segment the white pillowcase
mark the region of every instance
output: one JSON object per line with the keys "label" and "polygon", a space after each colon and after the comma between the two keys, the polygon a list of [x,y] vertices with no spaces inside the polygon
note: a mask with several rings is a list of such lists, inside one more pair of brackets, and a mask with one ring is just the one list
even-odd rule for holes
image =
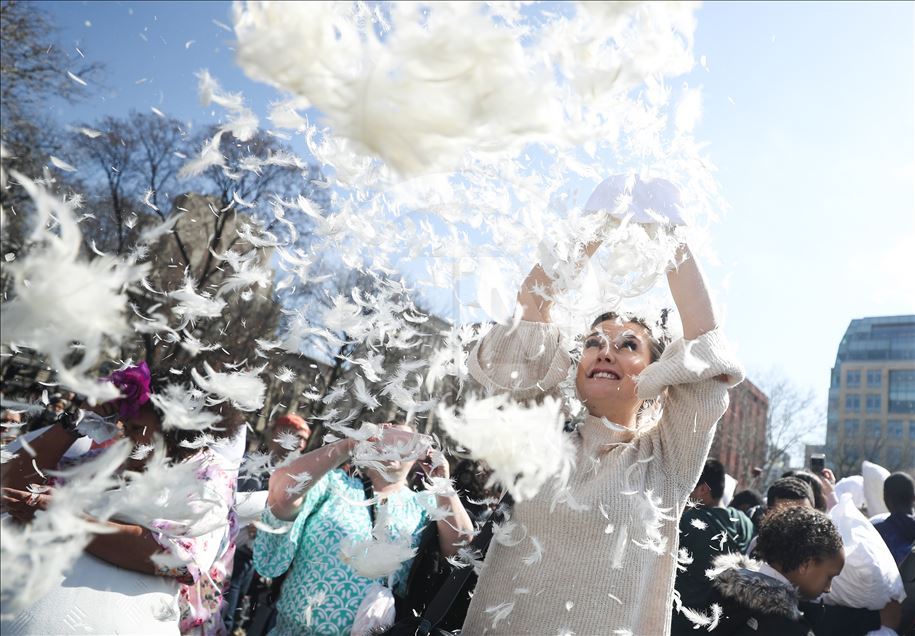
{"label": "white pillowcase", "polygon": [[845,493],[829,514],[841,534],[846,554],[845,566],[840,575],[833,579],[830,592],[822,597],[827,604],[875,610],[881,609],[891,600],[902,601],[905,597],[901,575],[891,553],[879,533],[856,507],[851,496]]}
{"label": "white pillowcase", "polygon": [[868,515],[873,516],[888,512],[883,497],[883,486],[886,479],[890,476],[890,472],[885,468],[877,464],[865,460],[862,465],[862,472],[864,488],[864,493],[867,504]]}

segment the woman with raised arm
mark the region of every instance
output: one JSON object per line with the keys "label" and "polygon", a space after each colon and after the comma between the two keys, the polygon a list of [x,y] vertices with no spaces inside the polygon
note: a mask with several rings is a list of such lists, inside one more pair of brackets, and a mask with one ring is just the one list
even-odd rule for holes
{"label": "woman with raised arm", "polygon": [[[559,385],[574,369],[575,387],[588,413],[575,432],[577,465],[568,483],[558,492],[541,491],[534,499],[515,504],[512,519],[525,529],[527,540],[491,544],[463,629],[464,634],[669,634],[678,547],[678,519],[699,476],[712,442],[716,423],[728,406],[728,388],[742,381],[742,371],[725,346],[701,272],[687,246],[681,245],[667,280],[682,321],[683,337],[665,346],[664,324],[653,325],[636,316],[605,313],[594,319],[576,366],[562,344],[558,327],[551,324],[550,311],[556,285],[549,273],[537,264],[526,279],[517,297],[523,309],[522,321],[514,328],[495,325],[470,354],[470,374],[489,392],[507,392],[520,401],[559,393]],[[679,223],[679,194],[670,182],[616,176],[600,183],[585,208],[640,222]],[[639,417],[659,407],[660,418]],[[592,256],[599,244],[586,247],[585,258]]]}
{"label": "woman with raised arm", "polygon": [[[265,523],[278,529],[291,522],[279,533],[259,531],[255,540],[254,559],[256,569],[261,575],[274,578],[285,574],[277,604],[276,624],[270,633],[281,635],[348,635],[356,632],[357,611],[374,584],[388,577],[370,578],[354,570],[341,556],[341,546],[346,541],[365,541],[385,530],[388,539],[409,538],[409,544],[415,549],[432,507],[442,511],[437,521],[440,550],[446,556],[456,555],[459,546],[472,538],[473,524],[456,493],[439,493],[433,502],[429,494],[412,491],[406,483],[414,462],[390,460],[382,462],[383,470],[364,469],[367,483],[339,468],[351,458],[357,443],[351,438],[345,438],[305,454],[276,469],[270,479],[267,506],[262,518]],[[417,434],[406,425],[386,425],[378,442],[413,447]],[[440,453],[428,447],[429,453],[421,465],[428,477],[449,477],[448,463]],[[395,590],[401,592],[413,558],[403,562],[393,577]]]}

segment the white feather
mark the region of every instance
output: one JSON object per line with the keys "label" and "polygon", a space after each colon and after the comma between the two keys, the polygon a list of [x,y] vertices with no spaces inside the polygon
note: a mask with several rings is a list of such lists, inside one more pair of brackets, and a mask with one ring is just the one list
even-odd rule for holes
{"label": "white feather", "polygon": [[293,370],[285,366],[280,368],[274,376],[278,381],[284,383],[289,383],[296,379],[296,374]]}
{"label": "white feather", "polygon": [[201,392],[192,388],[174,384],[169,384],[163,389],[152,394],[150,399],[162,414],[162,425],[165,430],[174,429],[203,431],[216,425],[221,421],[221,417],[215,413],[206,409],[205,395]]}
{"label": "white feather", "polygon": [[52,155],[49,157],[52,164],[59,169],[68,172],[76,172],[77,170],[75,167],[63,160],[55,156]]}
{"label": "white feather", "polygon": [[219,297],[211,298],[206,292],[198,293],[190,279],[186,279],[184,287],[178,290],[169,293],[169,297],[178,302],[171,310],[184,319],[177,329],[182,329],[200,319],[220,317],[226,305],[226,301]]}
{"label": "white feather", "polygon": [[487,607],[483,612],[492,616],[492,628],[496,629],[499,623],[510,615],[514,607],[514,602],[504,602],[495,606]]}
{"label": "white feather", "polygon": [[87,86],[87,82],[70,71],[67,71],[67,75],[70,79],[79,84],[83,86]]}
{"label": "white feather", "polygon": [[353,389],[356,399],[371,410],[375,410],[381,404],[374,395],[368,390],[362,377],[357,375],[354,379],[353,384]]}
{"label": "white feather", "polygon": [[542,545],[537,537],[531,536],[530,538],[532,543],[533,551],[528,555],[522,558],[523,563],[529,566],[541,562],[543,552]]}

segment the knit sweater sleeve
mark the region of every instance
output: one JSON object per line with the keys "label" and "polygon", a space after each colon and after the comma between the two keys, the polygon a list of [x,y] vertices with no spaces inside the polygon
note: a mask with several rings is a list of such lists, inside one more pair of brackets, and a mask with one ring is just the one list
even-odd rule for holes
{"label": "knit sweater sleeve", "polygon": [[487,393],[510,393],[513,398],[520,400],[535,398],[552,391],[568,376],[571,360],[561,341],[559,330],[554,324],[522,321],[515,328],[497,324],[479,341],[470,354],[468,366],[471,377],[479,383]]}
{"label": "knit sweater sleeve", "polygon": [[680,339],[670,344],[658,361],[648,366],[638,379],[638,394],[641,399],[662,397],[663,411],[659,423],[647,433],[652,451],[663,471],[681,494],[691,491],[700,475],[714,436],[716,424],[728,407],[728,389],[743,380],[743,370],[732,354],[722,334],[716,329],[690,341]]}

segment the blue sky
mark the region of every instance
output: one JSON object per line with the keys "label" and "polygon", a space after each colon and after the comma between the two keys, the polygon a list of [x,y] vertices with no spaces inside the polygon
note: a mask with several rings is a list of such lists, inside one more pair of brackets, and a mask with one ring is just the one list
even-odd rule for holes
{"label": "blue sky", "polygon": [[[687,77],[672,79],[703,87],[703,116],[695,135],[706,142],[729,207],[711,233],[718,261],[707,268],[730,335],[752,375],[774,368],[825,398],[836,348],[851,318],[915,312],[915,133],[913,4],[901,2],[732,3],[715,1],[699,9],[694,53],[707,59]],[[226,89],[244,92],[248,101],[262,116],[276,92],[247,79],[233,62],[231,33],[215,23],[231,24],[231,4],[219,2],[43,2],[63,31],[63,43],[108,66],[104,85],[86,87],[87,99],[78,105],[48,105],[64,123],[155,107],[180,119],[205,123],[216,117],[197,103],[195,71],[207,67]]]}

